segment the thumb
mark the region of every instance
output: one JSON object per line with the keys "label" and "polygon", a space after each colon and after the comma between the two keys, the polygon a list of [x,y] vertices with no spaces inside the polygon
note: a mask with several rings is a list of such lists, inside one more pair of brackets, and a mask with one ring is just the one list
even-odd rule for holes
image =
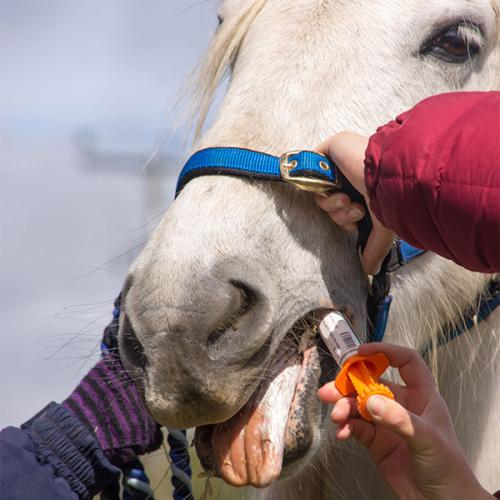
{"label": "thumb", "polygon": [[368,138],[352,132],[340,132],[318,147],[317,151],[330,157],[339,168],[351,184],[364,196],[366,196],[366,188],[364,180],[364,163],[365,153],[368,143]]}
{"label": "thumb", "polygon": [[412,451],[421,451],[427,448],[432,441],[431,433],[425,421],[418,416],[409,411],[397,402],[385,397],[376,395],[369,398],[366,404],[366,408],[372,417],[373,423],[379,426],[393,431],[406,441]]}

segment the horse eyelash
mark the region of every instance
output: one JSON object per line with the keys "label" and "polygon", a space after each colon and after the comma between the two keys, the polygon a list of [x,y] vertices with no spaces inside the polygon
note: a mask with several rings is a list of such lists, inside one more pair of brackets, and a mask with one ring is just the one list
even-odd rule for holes
{"label": "horse eyelash", "polygon": [[458,25],[458,32],[468,46],[473,46],[478,49],[482,49],[485,45],[485,39],[481,27],[475,24],[468,22],[463,22]]}
{"label": "horse eyelash", "polygon": [[432,48],[433,42],[452,28],[456,26],[458,34],[462,37],[464,43],[468,46],[480,50],[485,46],[485,39],[484,30],[482,26],[471,21],[465,20],[458,20],[454,21],[449,21],[434,28],[432,32],[424,42],[422,43],[419,51],[421,55],[427,54]]}

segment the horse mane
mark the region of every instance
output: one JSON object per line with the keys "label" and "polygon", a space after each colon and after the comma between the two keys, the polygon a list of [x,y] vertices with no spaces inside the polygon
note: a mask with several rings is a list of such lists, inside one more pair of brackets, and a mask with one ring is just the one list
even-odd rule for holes
{"label": "horse mane", "polygon": [[[475,309],[480,298],[487,295],[487,284],[493,276],[469,271],[430,253],[414,262],[411,269],[404,269],[394,275],[391,292],[395,299],[391,313],[392,321],[389,321],[387,341],[408,346],[426,353],[427,361],[436,379],[439,379],[439,363],[438,359],[439,345],[454,327],[464,325],[471,313],[471,309]],[[473,362],[480,343],[479,326],[476,322],[460,337],[467,346],[468,359],[455,360],[462,365],[464,374],[468,366]],[[432,283],[433,290],[426,290],[429,277],[428,269],[432,269],[433,278]],[[495,338],[493,334],[481,339],[486,343]],[[414,330],[418,323],[419,331]],[[484,330],[487,325],[481,325]]]}
{"label": "horse mane", "polygon": [[267,0],[256,0],[232,18],[225,20],[221,24],[212,40],[210,45],[200,63],[195,70],[189,83],[191,97],[189,111],[194,127],[194,139],[195,143],[201,136],[202,130],[215,97],[218,88],[224,77],[235,61],[242,42],[250,26]]}

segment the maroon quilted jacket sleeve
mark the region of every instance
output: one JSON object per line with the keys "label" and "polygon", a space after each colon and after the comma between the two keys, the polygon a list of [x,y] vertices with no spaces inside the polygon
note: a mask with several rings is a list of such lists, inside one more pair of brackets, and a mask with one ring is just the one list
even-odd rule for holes
{"label": "maroon quilted jacket sleeve", "polygon": [[431,250],[471,270],[485,272],[500,272],[500,92],[462,92],[434,96],[419,103],[415,107],[379,129],[370,140],[365,159],[365,177],[373,211],[382,223],[414,246]]}

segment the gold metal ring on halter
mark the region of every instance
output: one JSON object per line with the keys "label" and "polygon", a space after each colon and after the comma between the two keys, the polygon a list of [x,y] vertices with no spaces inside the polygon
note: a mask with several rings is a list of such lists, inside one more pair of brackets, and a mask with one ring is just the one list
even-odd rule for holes
{"label": "gold metal ring on halter", "polygon": [[[338,190],[340,186],[337,182],[325,180],[317,177],[304,175],[300,176],[291,176],[290,173],[296,168],[298,163],[296,159],[290,161],[290,157],[297,155],[304,151],[299,150],[295,150],[284,153],[280,158],[280,173],[283,180],[292,184],[302,190],[315,193],[322,196],[326,196],[334,190]],[[328,160],[325,155],[325,161],[320,161],[320,168],[324,170],[329,170]],[[322,156],[319,153],[314,153]]]}

